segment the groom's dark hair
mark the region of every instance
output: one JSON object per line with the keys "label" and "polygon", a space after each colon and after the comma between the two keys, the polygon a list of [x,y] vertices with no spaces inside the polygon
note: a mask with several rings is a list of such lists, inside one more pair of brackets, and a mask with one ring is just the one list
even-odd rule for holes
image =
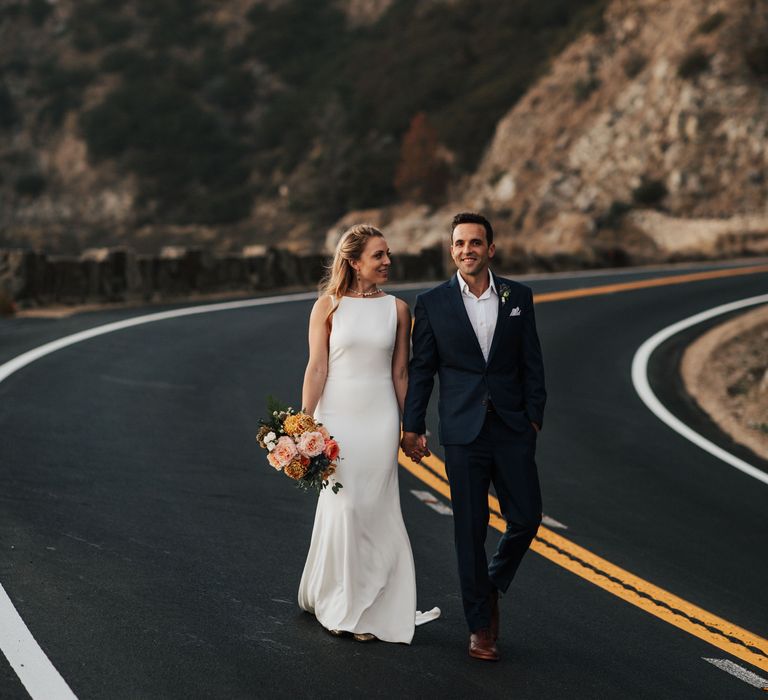
{"label": "groom's dark hair", "polygon": [[479,224],[484,227],[486,234],[486,240],[489,247],[493,242],[493,230],[489,221],[483,216],[481,214],[469,212],[463,212],[455,215],[452,222],[451,233],[451,238],[455,229],[458,225],[466,223]]}

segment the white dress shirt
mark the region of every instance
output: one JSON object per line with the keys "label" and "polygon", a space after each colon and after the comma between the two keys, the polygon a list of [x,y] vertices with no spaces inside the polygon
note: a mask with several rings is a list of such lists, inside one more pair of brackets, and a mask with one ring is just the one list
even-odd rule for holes
{"label": "white dress shirt", "polygon": [[470,291],[467,283],[457,270],[457,280],[460,286],[463,302],[473,329],[477,338],[484,357],[487,363],[498,316],[499,305],[499,298],[496,288],[493,274],[489,271],[490,282],[489,286],[479,298]]}

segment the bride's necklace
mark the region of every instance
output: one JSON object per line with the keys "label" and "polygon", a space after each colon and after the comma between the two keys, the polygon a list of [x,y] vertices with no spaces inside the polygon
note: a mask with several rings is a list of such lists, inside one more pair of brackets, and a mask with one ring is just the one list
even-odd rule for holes
{"label": "bride's necklace", "polygon": [[373,290],[366,292],[360,291],[353,289],[348,290],[359,297],[370,297],[375,296],[381,293],[381,291],[378,287],[374,286]]}

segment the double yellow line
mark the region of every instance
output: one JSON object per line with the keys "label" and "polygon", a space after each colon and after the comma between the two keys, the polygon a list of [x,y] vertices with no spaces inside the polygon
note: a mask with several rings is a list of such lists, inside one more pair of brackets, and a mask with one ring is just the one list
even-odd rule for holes
{"label": "double yellow line", "polygon": [[[764,671],[768,671],[768,640],[711,613],[609,562],[542,525],[530,548],[558,565],[633,605]],[[748,267],[686,274],[537,295],[534,300],[539,303],[719,278],[768,272],[768,264]],[[417,465],[399,451],[399,462],[402,467],[449,500],[451,496],[444,463],[434,455],[425,458]],[[502,533],[506,527],[497,499],[489,494],[490,525]]]}

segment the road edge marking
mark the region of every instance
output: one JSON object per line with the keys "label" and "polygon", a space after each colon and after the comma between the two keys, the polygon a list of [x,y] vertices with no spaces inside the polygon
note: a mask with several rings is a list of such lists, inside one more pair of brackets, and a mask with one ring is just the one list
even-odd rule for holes
{"label": "road edge marking", "polygon": [[695,431],[671,413],[661,402],[651,388],[648,376],[648,366],[652,353],[664,342],[680,332],[698,324],[729,312],[768,302],[768,294],[763,294],[714,307],[681,320],[662,329],[643,342],[636,352],[632,360],[631,377],[635,391],[648,409],[670,428],[694,444],[722,461],[765,484],[768,484],[768,473],[732,454]]}
{"label": "road edge marking", "polygon": [[32,698],[43,700],[77,700],[71,689],[34,638],[13,604],[5,589],[0,585],[0,619],[3,623],[0,627],[0,648],[22,684]]}
{"label": "road edge marking", "polygon": [[702,657],[703,660],[726,672],[744,682],[763,691],[768,691],[768,679],[763,678],[740,666],[729,660]]}

